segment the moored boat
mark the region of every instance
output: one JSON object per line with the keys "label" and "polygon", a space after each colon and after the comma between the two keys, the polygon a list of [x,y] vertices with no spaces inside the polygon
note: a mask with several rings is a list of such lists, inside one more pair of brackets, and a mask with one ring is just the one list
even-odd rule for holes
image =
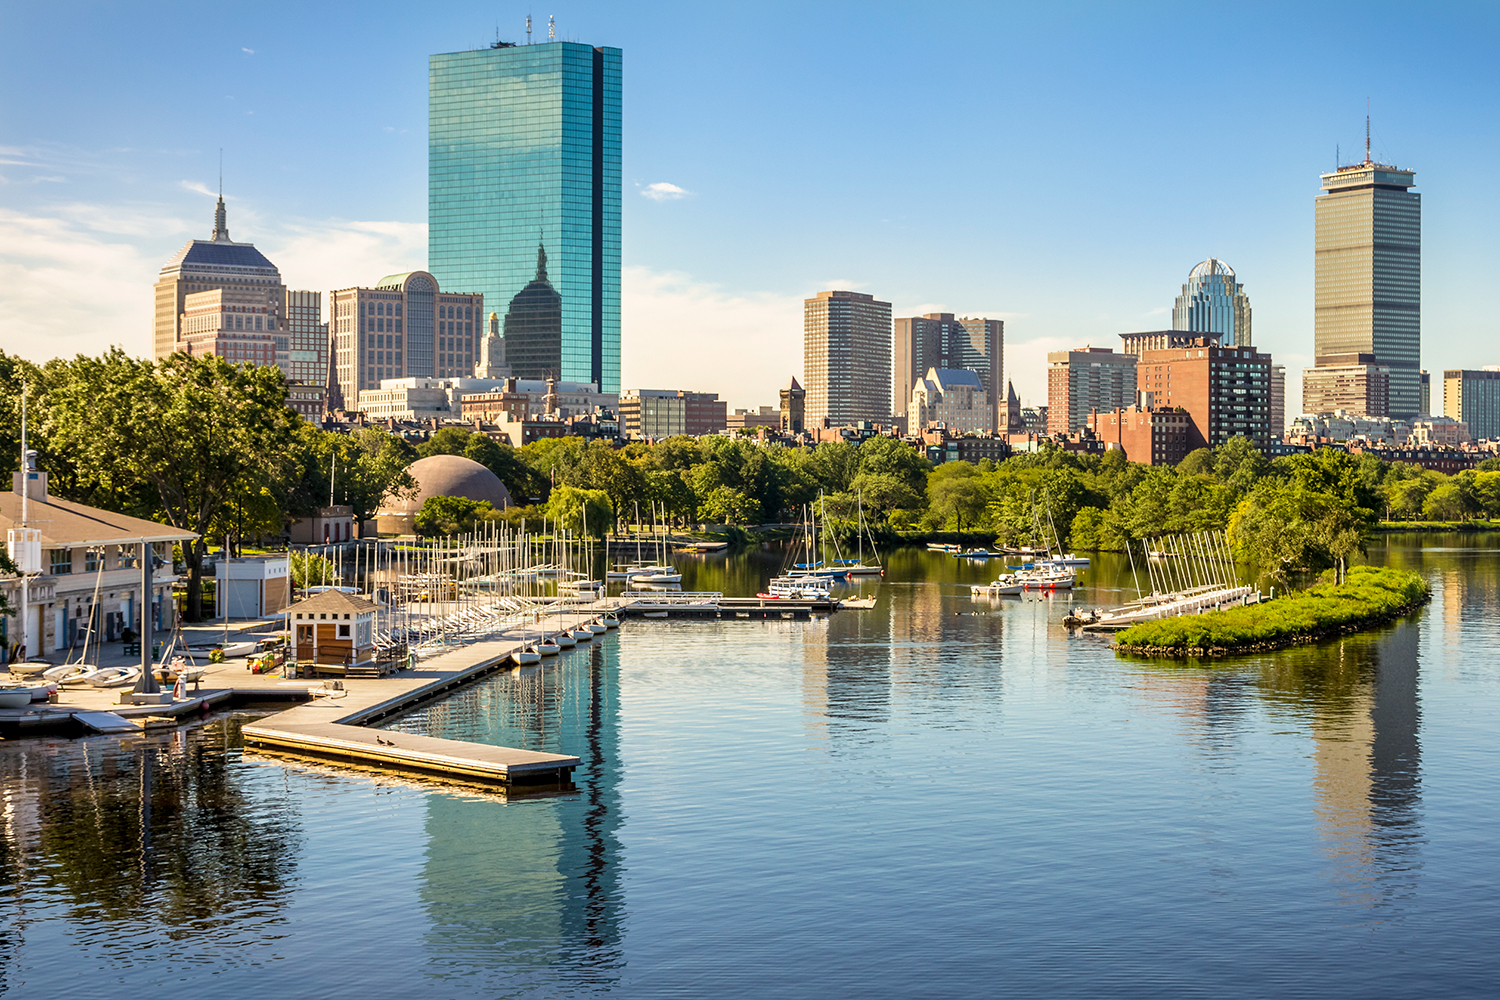
{"label": "moored boat", "polygon": [[82,678],[83,681],[97,688],[116,688],[134,684],[140,677],[140,667],[109,667],[93,671]]}
{"label": "moored boat", "polygon": [[538,663],[541,659],[541,653],[533,649],[527,648],[513,651],[510,658],[516,666],[528,665]]}
{"label": "moored boat", "polygon": [[65,664],[48,669],[41,675],[45,680],[62,684],[80,682],[85,675],[92,672],[94,668],[89,665],[79,663],[77,664]]}
{"label": "moored boat", "polygon": [[565,631],[552,636],[552,642],[563,648],[571,648],[577,645],[577,640],[569,633]]}
{"label": "moored boat", "polygon": [[603,634],[608,631],[608,626],[598,621],[585,623],[584,627],[591,631],[595,635]]}
{"label": "moored boat", "polygon": [[533,647],[540,656],[549,656],[558,655],[562,648],[559,644],[549,641],[544,640]]}
{"label": "moored boat", "polygon": [[1023,583],[1013,575],[1005,574],[988,584],[975,585],[971,586],[971,595],[975,597],[990,597],[1022,594],[1024,587]]}
{"label": "moored boat", "polygon": [[0,709],[23,709],[29,706],[32,700],[30,686],[13,685],[0,687]]}

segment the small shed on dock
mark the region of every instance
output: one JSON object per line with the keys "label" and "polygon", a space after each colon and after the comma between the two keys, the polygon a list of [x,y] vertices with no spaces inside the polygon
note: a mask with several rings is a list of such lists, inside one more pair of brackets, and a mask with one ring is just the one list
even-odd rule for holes
{"label": "small shed on dock", "polygon": [[350,667],[374,660],[374,617],[380,606],[360,596],[347,594],[337,590],[327,590],[292,606],[289,611],[294,658],[298,663]]}

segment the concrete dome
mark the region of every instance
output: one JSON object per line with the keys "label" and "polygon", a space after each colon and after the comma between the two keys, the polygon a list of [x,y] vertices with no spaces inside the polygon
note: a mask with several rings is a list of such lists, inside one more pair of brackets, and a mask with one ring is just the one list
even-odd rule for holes
{"label": "concrete dome", "polygon": [[513,503],[507,488],[492,471],[479,463],[461,456],[444,454],[426,457],[410,464],[406,470],[417,483],[417,491],[411,496],[386,500],[378,513],[378,530],[382,533],[403,533],[412,530],[415,515],[427,499],[434,496],[453,496],[488,502],[496,509],[508,507]]}

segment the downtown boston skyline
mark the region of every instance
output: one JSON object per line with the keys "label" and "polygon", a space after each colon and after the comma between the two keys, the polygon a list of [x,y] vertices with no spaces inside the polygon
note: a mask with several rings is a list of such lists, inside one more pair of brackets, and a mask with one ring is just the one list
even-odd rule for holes
{"label": "downtown boston skyline", "polygon": [[[1500,221],[1500,200],[1478,172],[1491,157],[1498,86],[1489,67],[1500,22],[1493,8],[1453,3],[1420,12],[1377,3],[1357,25],[1315,26],[1291,5],[1205,14],[1187,5],[944,8],[868,11],[857,5],[626,8],[576,2],[531,15],[533,41],[546,41],[552,15],[557,40],[619,50],[620,205],[614,246],[620,277],[617,359],[589,314],[579,317],[580,357],[563,377],[602,374],[620,388],[677,388],[718,393],[734,407],[773,405],[788,376],[803,377],[803,300],[825,289],[850,289],[889,302],[895,318],[940,311],[1005,320],[1004,372],[1027,404],[1045,404],[1047,352],[1117,344],[1120,332],[1166,329],[1189,270],[1209,257],[1228,262],[1254,307],[1255,343],[1287,368],[1287,399],[1300,400],[1300,372],[1314,363],[1314,205],[1322,174],[1362,158],[1369,111],[1373,159],[1415,172],[1421,197],[1421,368],[1432,372],[1500,363],[1486,291],[1492,284],[1487,238]],[[483,50],[497,40],[526,45],[527,9],[458,3],[413,20],[407,8],[372,3],[357,19],[337,9],[273,4],[205,12],[180,5],[143,13],[80,3],[18,9],[0,41],[7,101],[0,122],[0,349],[39,361],[120,347],[150,357],[157,270],[188,240],[208,238],[221,170],[235,235],[274,260],[287,287],[328,292],[403,273],[445,267],[429,257],[429,56]],[[509,268],[531,276],[543,227],[567,239],[567,220],[532,219]],[[505,308],[489,287],[451,287],[485,293],[485,311]],[[70,72],[49,70],[67,38]]]}

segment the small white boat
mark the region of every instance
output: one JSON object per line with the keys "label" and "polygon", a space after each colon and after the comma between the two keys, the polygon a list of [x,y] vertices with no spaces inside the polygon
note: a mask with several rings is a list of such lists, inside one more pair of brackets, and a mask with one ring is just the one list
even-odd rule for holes
{"label": "small white boat", "polygon": [[628,570],[611,570],[606,572],[606,580],[611,581],[623,581],[629,579],[632,571]]}
{"label": "small white boat", "polygon": [[518,666],[528,665],[538,663],[541,659],[541,653],[533,649],[523,649],[514,651],[511,655],[511,659],[514,664]]}
{"label": "small white boat", "polygon": [[650,618],[661,618],[663,619],[668,617],[668,612],[664,610],[658,611],[648,611],[643,613],[643,617]]}
{"label": "small white boat", "polygon": [[680,584],[682,580],[682,574],[677,572],[668,570],[645,574],[634,575],[630,577],[632,583],[646,586],[668,584]]}
{"label": "small white boat", "polygon": [[23,709],[29,706],[32,700],[31,690],[30,686],[5,686],[0,688],[0,709]]}
{"label": "small white boat", "polygon": [[1006,574],[986,585],[975,585],[971,587],[971,595],[975,597],[992,597],[1006,595],[1018,595],[1023,592],[1024,584],[1014,576]]}
{"label": "small white boat", "polygon": [[257,647],[257,641],[250,641],[226,644],[221,646],[223,653],[226,658],[244,657],[250,655],[256,651]]}
{"label": "small white boat", "polygon": [[28,677],[39,675],[45,676],[46,672],[53,667],[50,662],[38,660],[12,662],[9,666],[9,670],[12,675]]}
{"label": "small white boat", "polygon": [[1064,566],[1079,566],[1088,567],[1091,563],[1089,557],[1083,557],[1070,553],[1063,555],[1059,555],[1049,560],[1052,564]]}
{"label": "small white boat", "polygon": [[851,598],[842,600],[838,603],[840,608],[858,609],[874,609],[877,598],[871,597],[865,598]]}
{"label": "small white boat", "polygon": [[820,584],[815,578],[786,576],[774,578],[768,583],[768,591],[757,596],[780,599],[829,600],[830,592],[827,586]]}
{"label": "small white boat", "polygon": [[612,613],[604,616],[601,620],[607,629],[619,628],[620,621],[618,617]]}
{"label": "small white boat", "polygon": [[958,544],[946,543],[934,543],[927,543],[927,550],[930,551],[948,553],[956,553],[962,551],[962,546]]}
{"label": "small white boat", "polygon": [[81,681],[82,677],[92,671],[93,667],[83,664],[65,664],[47,669],[42,675],[45,680],[61,684],[66,684]]}
{"label": "small white boat", "polygon": [[32,701],[46,701],[58,691],[59,684],[53,682],[39,684],[34,684],[30,686],[31,696]]}
{"label": "small white boat", "polygon": [[551,641],[563,648],[571,648],[577,645],[577,641],[567,632],[563,632],[554,636]]}
{"label": "small white boat", "polygon": [[580,591],[597,591],[604,587],[604,582],[584,579],[570,579],[559,581],[558,586],[559,590]]}
{"label": "small white boat", "polygon": [[537,644],[533,647],[540,656],[551,656],[558,655],[561,650],[561,646],[555,643],[546,641]]}
{"label": "small white boat", "polygon": [[140,667],[109,667],[96,670],[86,675],[81,679],[95,688],[115,688],[127,686],[135,683],[140,677]]}
{"label": "small white boat", "polygon": [[585,627],[580,627],[569,631],[569,635],[577,642],[591,642],[595,633],[591,630]]}
{"label": "small white boat", "polygon": [[583,626],[596,635],[603,634],[608,631],[608,627],[601,622],[596,621],[587,623]]}

